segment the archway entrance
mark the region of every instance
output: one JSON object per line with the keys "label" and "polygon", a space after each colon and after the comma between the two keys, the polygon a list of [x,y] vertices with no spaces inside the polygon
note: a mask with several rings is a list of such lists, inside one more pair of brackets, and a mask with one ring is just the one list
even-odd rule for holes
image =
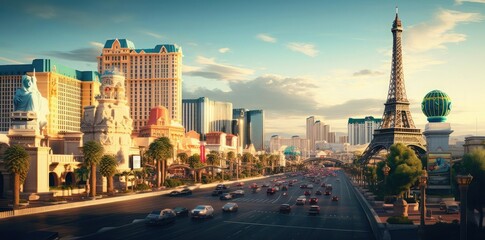
{"label": "archway entrance", "polygon": [[56,173],[54,172],[50,172],[49,175],[49,187],[53,187],[58,186],[58,178]]}

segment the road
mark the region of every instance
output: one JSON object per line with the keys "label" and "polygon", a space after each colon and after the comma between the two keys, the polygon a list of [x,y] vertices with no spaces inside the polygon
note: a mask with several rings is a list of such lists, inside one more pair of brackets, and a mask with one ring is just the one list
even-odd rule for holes
{"label": "road", "polygon": [[[351,186],[342,173],[338,173],[336,177],[330,176],[323,180],[333,185],[333,194],[340,197],[339,202],[332,202],[329,196],[319,196],[320,215],[310,217],[307,212],[310,205],[298,206],[294,205],[296,198],[303,194],[304,190],[299,188],[299,184],[306,183],[301,177],[297,177],[298,181],[293,187],[289,187],[288,194],[284,197],[282,190],[273,195],[266,195],[266,187],[257,193],[252,193],[247,186],[252,182],[246,182],[245,196],[231,200],[239,204],[239,211],[235,213],[223,213],[220,208],[228,201],[222,201],[217,197],[211,196],[212,189],[202,189],[194,191],[194,195],[176,197],[160,196],[80,208],[4,219],[0,221],[0,233],[2,237],[7,235],[12,237],[19,233],[34,231],[53,231],[58,232],[62,239],[219,239],[303,239],[307,240],[316,239],[374,239],[368,222],[364,214],[351,190]],[[146,226],[142,220],[151,210],[183,206],[191,209],[200,204],[208,204],[213,206],[215,210],[215,217],[208,219],[198,219],[194,220],[189,217],[179,217],[174,224],[166,226]],[[292,204],[292,210],[290,214],[282,214],[277,211],[282,202]],[[260,185],[272,179],[254,181]],[[319,184],[314,184],[313,192],[319,189]]]}

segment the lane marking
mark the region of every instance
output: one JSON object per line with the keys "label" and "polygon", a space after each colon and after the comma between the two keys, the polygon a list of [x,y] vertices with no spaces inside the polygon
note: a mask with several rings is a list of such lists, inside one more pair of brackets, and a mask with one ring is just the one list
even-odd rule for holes
{"label": "lane marking", "polygon": [[284,225],[273,224],[253,223],[246,222],[232,221],[223,221],[226,223],[238,224],[247,225],[262,226],[271,227],[290,228],[301,229],[320,230],[328,231],[347,232],[354,232],[365,233],[369,233],[369,231],[359,230],[338,229],[327,228],[311,227],[300,226]]}

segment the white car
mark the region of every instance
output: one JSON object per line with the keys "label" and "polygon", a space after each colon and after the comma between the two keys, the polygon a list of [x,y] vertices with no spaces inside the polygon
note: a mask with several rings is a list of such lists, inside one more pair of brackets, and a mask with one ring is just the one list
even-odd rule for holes
{"label": "white car", "polygon": [[191,209],[191,214],[192,218],[202,218],[213,217],[214,213],[214,210],[212,206],[210,205],[197,205],[192,211]]}
{"label": "white car", "polygon": [[225,204],[222,208],[223,212],[237,212],[238,210],[238,204],[233,202],[229,202]]}
{"label": "white car", "polygon": [[244,190],[236,190],[230,193],[232,194],[232,195],[236,197],[243,196],[244,196],[245,193]]}
{"label": "white car", "polygon": [[305,205],[306,201],[306,196],[303,195],[299,196],[296,200],[296,205]]}

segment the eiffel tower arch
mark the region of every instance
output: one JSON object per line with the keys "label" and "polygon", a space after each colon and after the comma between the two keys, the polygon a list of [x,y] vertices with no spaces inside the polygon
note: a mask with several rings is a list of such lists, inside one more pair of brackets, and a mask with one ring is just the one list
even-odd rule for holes
{"label": "eiffel tower arch", "polygon": [[426,152],[425,141],[420,129],[417,129],[414,124],[409,107],[410,104],[407,98],[406,94],[403,70],[402,51],[401,43],[403,30],[401,21],[398,16],[396,8],[396,14],[391,31],[393,35],[393,43],[392,62],[389,86],[388,94],[381,125],[378,129],[374,131],[373,138],[360,159],[360,164],[365,164],[369,161],[371,157],[383,150],[389,150],[392,145],[396,143],[402,143],[411,148],[421,156]]}

